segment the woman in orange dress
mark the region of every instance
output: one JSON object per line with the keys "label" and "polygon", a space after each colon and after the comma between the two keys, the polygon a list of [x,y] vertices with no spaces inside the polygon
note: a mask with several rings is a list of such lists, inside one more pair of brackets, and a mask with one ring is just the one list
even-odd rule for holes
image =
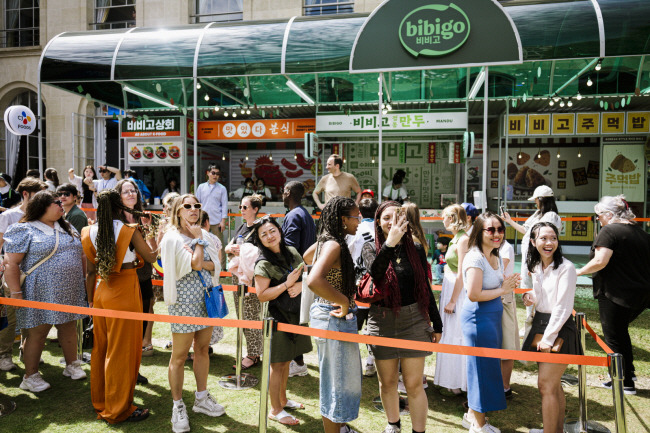
{"label": "woman in orange dress", "polygon": [[[126,225],[120,221],[121,211],[137,212],[122,205],[120,195],[116,190],[108,189],[98,194],[98,223],[82,229],[82,245],[87,258],[86,290],[91,307],[136,312],[142,312],[142,302],[136,268],[141,267],[144,260],[150,263],[156,259],[156,254],[135,227]],[[148,409],[137,408],[133,403],[133,396],[141,359],[142,321],[100,317],[94,317],[94,345],[91,358],[91,399],[98,418],[113,424],[125,421],[142,421],[150,415]]]}

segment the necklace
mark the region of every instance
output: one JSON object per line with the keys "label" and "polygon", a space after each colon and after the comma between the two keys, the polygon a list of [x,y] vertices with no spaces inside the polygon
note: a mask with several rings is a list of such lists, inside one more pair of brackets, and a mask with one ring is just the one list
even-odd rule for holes
{"label": "necklace", "polygon": [[401,251],[401,248],[402,244],[399,244],[395,251],[396,255],[396,263],[399,264],[401,263],[401,257],[400,259],[399,255]]}

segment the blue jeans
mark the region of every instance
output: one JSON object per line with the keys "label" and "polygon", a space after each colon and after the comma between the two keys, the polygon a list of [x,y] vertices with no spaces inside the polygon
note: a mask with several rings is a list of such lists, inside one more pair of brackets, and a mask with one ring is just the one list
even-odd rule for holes
{"label": "blue jeans", "polygon": [[441,282],[443,278],[444,268],[445,265],[443,264],[436,264],[435,266],[436,280],[440,282]]}
{"label": "blue jeans", "polygon": [[[358,344],[316,337],[320,374],[320,403],[321,415],[335,423],[346,423],[354,420],[358,417],[362,391],[361,384],[362,379],[361,360]],[[310,323],[312,328],[357,334],[357,325],[356,314],[351,320],[341,319],[330,315],[331,311],[337,307],[325,304],[314,303],[310,310]]]}

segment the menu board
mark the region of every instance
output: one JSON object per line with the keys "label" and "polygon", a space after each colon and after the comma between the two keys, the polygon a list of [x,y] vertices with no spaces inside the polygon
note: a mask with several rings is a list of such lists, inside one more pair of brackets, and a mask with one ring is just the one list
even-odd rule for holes
{"label": "menu board", "polygon": [[167,140],[161,141],[149,141],[127,140],[125,142],[128,158],[128,162],[129,166],[174,165],[183,165],[183,151],[184,147],[182,139],[176,140]]}

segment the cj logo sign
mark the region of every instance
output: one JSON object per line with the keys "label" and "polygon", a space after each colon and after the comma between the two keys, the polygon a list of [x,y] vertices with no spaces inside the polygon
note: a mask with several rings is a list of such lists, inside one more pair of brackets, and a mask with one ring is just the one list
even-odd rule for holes
{"label": "cj logo sign", "polygon": [[402,20],[399,30],[399,35],[402,46],[414,57],[421,55],[434,57],[444,55],[458,50],[467,40],[470,30],[470,22],[465,12],[456,5],[452,3],[447,5],[434,4],[423,6],[412,11]]}
{"label": "cj logo sign", "polygon": [[15,105],[7,108],[4,114],[4,119],[5,125],[9,132],[13,133],[15,135],[28,135],[32,133],[36,130],[36,117],[32,111],[28,107],[21,105]]}

